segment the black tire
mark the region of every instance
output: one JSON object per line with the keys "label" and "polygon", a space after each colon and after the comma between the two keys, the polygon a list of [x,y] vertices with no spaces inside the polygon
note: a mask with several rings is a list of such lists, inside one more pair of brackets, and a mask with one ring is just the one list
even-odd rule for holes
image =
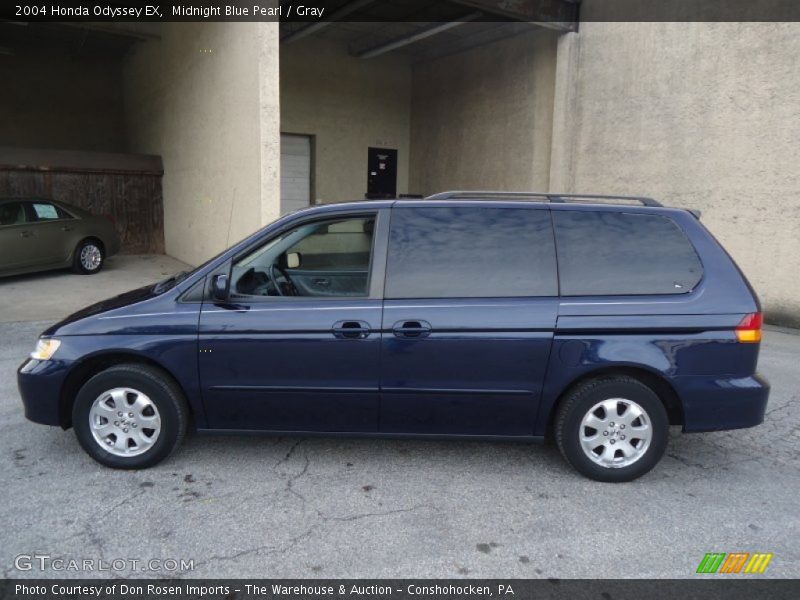
{"label": "black tire", "polygon": [[[89,379],[78,392],[72,411],[72,423],[79,443],[90,456],[105,466],[121,469],[144,469],[155,465],[169,456],[181,443],[186,433],[189,417],[189,412],[182,392],[176,383],[161,370],[147,365],[123,364],[108,368]],[[95,438],[90,421],[90,413],[96,400],[106,392],[115,388],[129,388],[139,393],[155,406],[155,415],[160,418],[160,429],[152,444],[146,450],[138,449],[143,453],[131,456],[120,456],[108,450]],[[143,434],[147,429],[143,423],[140,430]],[[137,423],[134,417],[131,422]]]}
{"label": "black tire", "polygon": [[[89,239],[81,241],[76,247],[73,256],[73,261],[72,268],[75,273],[88,275],[94,274],[100,271],[104,265],[106,256],[104,247],[102,243],[95,239]],[[92,256],[99,257],[99,263],[97,259],[87,261],[82,258],[85,250]]]}
{"label": "black tire", "polygon": [[[560,451],[569,464],[586,477],[603,482],[629,482],[650,471],[663,456],[668,440],[669,422],[665,407],[656,393],[640,381],[629,376],[604,376],[584,382],[568,393],[558,408],[554,424],[555,438]],[[626,438],[618,439],[627,432],[619,430],[620,425],[596,431],[606,437],[598,438],[606,447],[599,452],[595,461],[583,449],[580,439],[582,421],[592,408],[602,401],[617,398],[634,402],[644,411],[651,428],[649,443],[642,447],[641,454],[630,464],[623,466],[605,466],[599,463],[601,454],[606,459],[625,460],[621,450]],[[641,425],[642,421],[637,421],[627,427],[628,443],[641,444],[631,433],[634,426]],[[624,418],[626,409],[625,403],[620,403],[619,408]],[[607,446],[611,439],[617,439],[617,446]],[[587,435],[593,435],[593,428],[586,428]],[[604,413],[602,407],[595,415]]]}

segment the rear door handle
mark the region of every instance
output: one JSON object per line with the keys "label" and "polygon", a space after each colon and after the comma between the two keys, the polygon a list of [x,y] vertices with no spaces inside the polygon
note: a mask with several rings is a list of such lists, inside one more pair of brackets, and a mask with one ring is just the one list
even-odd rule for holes
{"label": "rear door handle", "polygon": [[370,335],[371,331],[369,324],[363,321],[337,321],[332,328],[332,332],[335,337],[342,339],[362,339],[366,338]]}
{"label": "rear door handle", "polygon": [[72,230],[72,227],[65,225],[66,226],[62,226],[61,229],[62,231],[67,232]]}
{"label": "rear door handle", "polygon": [[20,236],[24,238],[31,237],[32,237],[33,233],[31,231],[25,230],[20,232]]}
{"label": "rear door handle", "polygon": [[393,333],[396,337],[409,338],[421,338],[429,336],[432,330],[430,323],[422,320],[408,320],[396,322],[392,328]]}

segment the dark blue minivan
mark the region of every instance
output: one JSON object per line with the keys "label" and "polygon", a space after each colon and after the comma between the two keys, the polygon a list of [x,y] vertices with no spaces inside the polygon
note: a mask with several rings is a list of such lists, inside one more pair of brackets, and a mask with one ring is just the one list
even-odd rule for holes
{"label": "dark blue minivan", "polygon": [[731,258],[691,211],[666,208],[646,198],[487,192],[448,192],[420,200],[384,200],[317,206],[285,216],[194,270],[80,310],[44,332],[30,358],[18,369],[18,382],[27,417],[34,422],[74,428],[81,446],[97,461],[115,468],[145,468],[164,460],[179,444],[187,430],[537,441],[553,438],[568,462],[585,476],[602,481],[629,481],[651,470],[666,450],[669,424],[693,432],[751,427],[762,422],[770,386],[756,371],[761,331],[759,300]]}

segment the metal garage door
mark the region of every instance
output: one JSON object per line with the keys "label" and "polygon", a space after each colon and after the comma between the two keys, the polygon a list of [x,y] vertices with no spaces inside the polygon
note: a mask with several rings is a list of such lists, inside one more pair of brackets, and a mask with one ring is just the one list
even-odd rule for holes
{"label": "metal garage door", "polygon": [[310,136],[287,134],[281,134],[281,213],[285,214],[311,205],[311,140]]}

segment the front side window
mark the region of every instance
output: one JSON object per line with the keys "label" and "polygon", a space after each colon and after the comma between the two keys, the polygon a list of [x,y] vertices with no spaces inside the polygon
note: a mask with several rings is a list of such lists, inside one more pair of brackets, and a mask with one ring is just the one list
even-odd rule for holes
{"label": "front side window", "polygon": [[9,202],[7,203],[0,204],[0,226],[23,224],[27,222],[24,204],[20,202]]}
{"label": "front side window", "polygon": [[685,235],[671,219],[658,215],[604,211],[553,210],[558,254],[561,294],[568,296],[593,295],[624,295],[677,294],[689,292],[699,283],[703,272],[701,263],[693,247]]}
{"label": "front side window", "polygon": [[557,280],[551,219],[548,210],[521,208],[451,207],[412,208],[393,208],[391,222],[386,287],[386,298],[475,298],[549,296],[557,296]]}
{"label": "front side window", "polygon": [[282,234],[234,263],[232,272],[233,296],[346,297],[368,296],[375,215],[312,222],[301,225]]}

